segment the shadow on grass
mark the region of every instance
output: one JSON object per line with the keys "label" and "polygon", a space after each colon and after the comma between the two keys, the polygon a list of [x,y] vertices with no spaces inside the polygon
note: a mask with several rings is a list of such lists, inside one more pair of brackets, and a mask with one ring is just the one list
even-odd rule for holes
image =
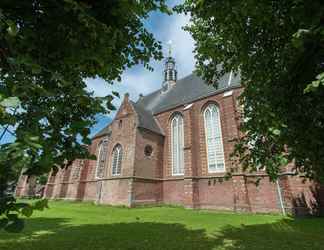
{"label": "shadow on grass", "polygon": [[324,243],[324,220],[301,219],[297,220],[284,219],[278,222],[270,224],[265,224],[233,226],[226,226],[208,235],[203,229],[190,229],[181,224],[170,224],[147,222],[135,222],[123,223],[70,225],[68,219],[52,218],[33,218],[28,221],[28,225],[24,233],[18,234],[3,234],[0,231],[0,249],[21,250],[19,249],[30,250],[52,250],[75,249],[88,250],[93,249],[100,250],[107,249],[111,250],[120,249],[130,249],[134,250],[159,249],[163,250],[174,249],[199,249],[203,250],[222,249],[228,250],[241,249],[245,250],[268,249],[323,249]]}
{"label": "shadow on grass", "polygon": [[214,249],[221,249],[232,250],[236,249],[245,250],[257,250],[261,249],[266,250],[297,250],[311,249],[314,250],[324,250],[324,220],[316,218],[305,218],[303,219],[283,219],[275,223],[247,225],[242,225],[238,227],[230,226],[229,225],[222,228],[218,233],[213,236],[216,237],[215,246],[220,247]]}

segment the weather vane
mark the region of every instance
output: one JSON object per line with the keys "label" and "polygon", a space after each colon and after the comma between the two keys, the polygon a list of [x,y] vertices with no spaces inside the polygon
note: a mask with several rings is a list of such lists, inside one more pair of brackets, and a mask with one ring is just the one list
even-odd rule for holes
{"label": "weather vane", "polygon": [[168,43],[168,49],[169,57],[171,57],[172,44],[172,40],[169,40]]}

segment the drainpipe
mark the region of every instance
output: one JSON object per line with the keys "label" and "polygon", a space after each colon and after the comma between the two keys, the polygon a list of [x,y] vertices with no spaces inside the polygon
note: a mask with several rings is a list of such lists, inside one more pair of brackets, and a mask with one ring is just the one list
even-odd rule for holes
{"label": "drainpipe", "polygon": [[281,187],[280,187],[278,179],[276,181],[277,191],[279,199],[280,205],[282,211],[282,215],[285,216],[286,216],[286,213],[283,201],[282,192]]}

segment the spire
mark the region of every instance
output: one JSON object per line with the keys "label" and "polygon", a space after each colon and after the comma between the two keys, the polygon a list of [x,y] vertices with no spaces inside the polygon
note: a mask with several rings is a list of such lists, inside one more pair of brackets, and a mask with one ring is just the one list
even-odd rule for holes
{"label": "spire", "polygon": [[171,39],[168,43],[168,57],[167,57],[165,62],[164,77],[164,81],[162,85],[163,89],[163,91],[166,91],[171,87],[176,84],[177,78],[177,71],[175,65],[175,60],[172,56],[172,42]]}
{"label": "spire", "polygon": [[169,52],[168,57],[171,57],[172,46],[172,42],[170,39],[168,42],[168,54]]}

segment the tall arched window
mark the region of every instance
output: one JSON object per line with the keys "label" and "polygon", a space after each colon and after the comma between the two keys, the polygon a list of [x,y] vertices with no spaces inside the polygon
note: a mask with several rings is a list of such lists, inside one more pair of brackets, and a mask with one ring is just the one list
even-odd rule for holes
{"label": "tall arched window", "polygon": [[207,152],[208,172],[224,172],[225,170],[224,155],[224,151],[223,147],[221,127],[220,120],[220,114],[218,106],[214,104],[210,104],[205,108],[204,113],[205,132],[206,138]]}
{"label": "tall arched window", "polygon": [[112,155],[112,175],[120,175],[121,173],[122,154],[122,146],[119,144],[118,144],[114,147]]}
{"label": "tall arched window", "polygon": [[184,173],[184,150],[183,152],[184,143],[183,121],[182,115],[178,114],[173,117],[173,118],[171,122],[171,131],[172,149],[171,147],[172,153],[172,175],[183,175]]}
{"label": "tall arched window", "polygon": [[103,178],[104,176],[105,166],[108,152],[108,142],[109,141],[105,140],[101,142],[99,146],[97,161],[96,173],[95,174],[96,178]]}

